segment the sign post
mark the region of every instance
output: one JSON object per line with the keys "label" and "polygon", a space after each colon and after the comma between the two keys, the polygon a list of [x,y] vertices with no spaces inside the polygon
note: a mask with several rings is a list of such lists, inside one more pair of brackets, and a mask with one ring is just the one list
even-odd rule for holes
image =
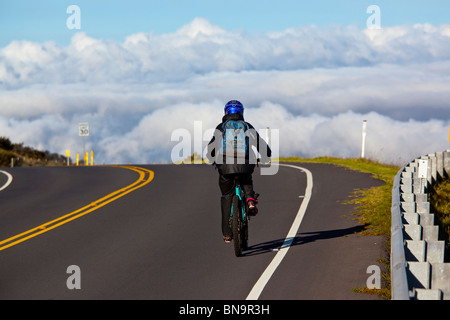
{"label": "sign post", "polygon": [[[88,136],[89,136],[89,123],[87,122],[80,122],[79,125],[79,136],[82,137],[83,137],[83,154],[86,154],[85,145],[85,137]],[[85,164],[86,166],[86,161]]]}

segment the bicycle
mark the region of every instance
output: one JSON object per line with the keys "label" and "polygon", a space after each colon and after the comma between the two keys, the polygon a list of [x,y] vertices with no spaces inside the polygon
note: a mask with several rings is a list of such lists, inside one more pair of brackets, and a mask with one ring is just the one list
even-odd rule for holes
{"label": "bicycle", "polygon": [[[248,228],[249,222],[248,207],[244,197],[243,191],[239,181],[239,176],[236,175],[234,178],[234,183],[235,193],[232,198],[232,205],[230,215],[230,225],[232,232],[232,237],[234,245],[234,251],[236,256],[238,257],[242,256],[242,251],[247,250],[248,246]],[[260,194],[255,194],[256,199]]]}

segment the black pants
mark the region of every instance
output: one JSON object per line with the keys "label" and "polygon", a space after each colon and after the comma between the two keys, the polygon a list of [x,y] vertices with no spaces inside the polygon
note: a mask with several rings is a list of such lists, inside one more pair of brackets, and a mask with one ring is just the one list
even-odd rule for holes
{"label": "black pants", "polygon": [[221,199],[222,223],[222,232],[224,236],[231,236],[232,231],[231,230],[229,221],[231,209],[232,198],[235,193],[234,184],[234,177],[239,175],[239,181],[243,190],[244,194],[245,200],[249,198],[254,198],[255,194],[253,188],[252,173],[240,173],[242,174],[219,175],[219,186],[222,194]]}

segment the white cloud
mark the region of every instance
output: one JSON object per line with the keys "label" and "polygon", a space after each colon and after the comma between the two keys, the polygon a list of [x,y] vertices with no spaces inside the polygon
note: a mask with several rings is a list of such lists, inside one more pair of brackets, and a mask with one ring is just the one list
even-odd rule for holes
{"label": "white cloud", "polygon": [[228,31],[213,25],[205,19],[198,18],[174,33],[159,35],[144,33],[130,35],[124,42],[96,39],[82,32],[75,34],[69,46],[62,47],[52,42],[38,43],[15,41],[0,50],[0,135],[7,135],[13,140],[61,153],[67,149],[80,150],[81,141],[77,134],[77,122],[90,121],[92,135],[87,140],[88,148],[94,148],[99,162],[145,162],[170,160],[170,151],[174,144],[169,137],[176,128],[192,129],[193,121],[203,121],[204,128],[213,127],[220,121],[223,105],[229,99],[240,99],[246,106],[246,117],[259,128],[279,128],[281,136],[280,151],[282,155],[300,154],[306,156],[330,155],[358,157],[360,150],[360,128],[363,118],[369,119],[368,149],[366,155],[384,161],[395,161],[424,153],[439,151],[447,147],[450,92],[450,31],[447,26],[418,25],[390,27],[379,30],[362,30],[356,27],[330,26],[326,27],[306,26],[265,34],[249,34],[243,31]]}

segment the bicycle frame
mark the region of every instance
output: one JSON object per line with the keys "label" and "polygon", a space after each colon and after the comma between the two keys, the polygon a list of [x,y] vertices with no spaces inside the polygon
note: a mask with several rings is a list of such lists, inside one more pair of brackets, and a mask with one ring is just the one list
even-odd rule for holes
{"label": "bicycle frame", "polygon": [[[239,184],[238,182],[235,188],[235,194],[238,196],[241,209],[241,219],[244,223],[245,221],[245,214],[246,216],[245,209],[245,202],[243,199],[243,193],[242,189]],[[230,217],[232,217],[233,213],[233,204],[232,204]]]}

